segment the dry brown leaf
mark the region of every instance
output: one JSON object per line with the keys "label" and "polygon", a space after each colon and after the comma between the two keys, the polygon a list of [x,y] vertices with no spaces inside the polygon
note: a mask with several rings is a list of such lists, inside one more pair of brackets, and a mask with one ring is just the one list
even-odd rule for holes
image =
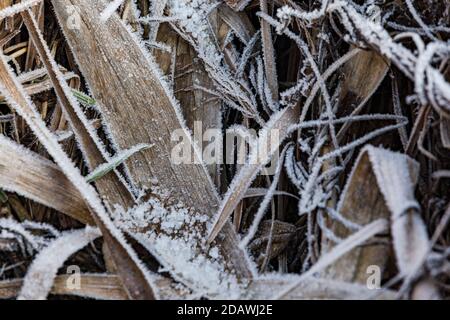
{"label": "dry brown leaf", "polygon": [[353,109],[366,102],[375,92],[385,77],[390,66],[390,62],[376,52],[369,50],[360,50],[358,54],[345,64],[343,68],[344,80],[341,91],[340,100],[340,106]]}
{"label": "dry brown leaf", "polygon": [[[316,299],[320,300],[324,299],[339,300],[362,300],[373,296],[374,292],[363,285],[356,284],[328,279],[312,278],[300,282],[298,286],[287,294],[283,299],[290,300],[307,300]],[[298,281],[299,276],[289,275],[276,277],[278,276],[264,276],[251,282],[247,290],[247,298],[252,299],[272,299],[275,292],[280,292],[291,283]],[[395,292],[388,290],[380,290],[374,298],[384,300],[394,300],[396,296]]]}
{"label": "dry brown leaf", "polygon": [[[23,85],[27,94],[31,96],[44,92],[53,88],[53,86],[50,80],[36,81],[35,80],[45,75],[45,70],[42,70],[42,72],[25,73],[18,77],[19,82]],[[60,66],[61,72],[63,72],[65,80],[69,80],[77,78],[77,76],[71,72],[68,72]],[[0,96],[0,101],[5,99],[1,96]]]}
{"label": "dry brown leaf", "polygon": [[[367,102],[372,96],[378,88],[388,72],[390,66],[390,62],[376,52],[372,51],[360,50],[357,54],[344,65],[342,70],[344,78],[339,99],[339,114],[346,115],[350,114],[355,115],[359,114]],[[347,123],[340,131],[338,136],[342,138],[349,126]]]}
{"label": "dry brown leaf", "polygon": [[297,280],[291,283],[280,292],[275,293],[275,298],[280,299],[284,298],[297,289],[299,285],[316,274],[337,261],[356,248],[360,246],[376,235],[386,231],[388,228],[388,221],[384,219],[378,219],[367,224],[357,231],[348,236],[347,238],[338,244],[325,254],[323,254],[315,264],[300,276],[299,276]]}
{"label": "dry brown leaf", "polygon": [[248,43],[256,32],[254,27],[249,18],[245,12],[238,12],[231,10],[228,6],[224,5],[220,5],[218,8],[218,14],[221,20],[223,20],[228,26],[244,43]]}
{"label": "dry brown leaf", "polygon": [[63,213],[81,222],[93,225],[94,222],[84,201],[79,193],[56,165],[50,161],[40,156],[29,151],[12,141],[0,135],[0,186],[2,189],[17,193]]}
{"label": "dry brown leaf", "polygon": [[[411,252],[423,252],[423,238],[415,239],[422,233],[409,233],[407,240],[403,231],[407,231],[404,219],[409,219],[406,213],[403,218],[398,213],[398,208],[408,208],[417,204],[414,199],[413,190],[418,178],[418,164],[407,156],[367,145],[361,152],[345,188],[338,207],[340,214],[347,220],[357,224],[363,225],[380,218],[392,218],[392,231],[399,264],[404,266],[417,258],[408,259],[404,254],[399,254],[398,250],[403,251],[403,245],[409,242],[418,246]],[[382,272],[385,268],[391,247],[386,243],[380,242],[354,249],[344,257],[327,269],[325,273],[326,277],[344,281],[365,283],[369,275],[367,271],[369,266],[374,265],[378,266]],[[328,225],[332,232],[341,238],[345,238],[352,233],[342,222],[334,221]],[[325,241],[323,255],[333,246]],[[420,225],[414,212],[414,226]]]}
{"label": "dry brown leaf", "polygon": [[[71,127],[74,132],[81,147],[85,159],[89,165],[91,170],[107,162],[102,152],[83,122],[79,117],[81,111],[77,111],[72,101],[75,101],[69,87],[62,86],[59,80],[63,77],[58,68],[54,69],[55,63],[39,29],[36,21],[30,10],[22,12],[22,17],[34,45],[46,69],[54,89],[56,93],[64,115],[69,122]],[[117,175],[115,171],[112,171],[96,181],[96,185],[103,199],[107,201],[112,205],[119,204],[126,209],[130,207],[134,204],[133,197],[129,191],[123,184]]]}
{"label": "dry brown leaf", "polygon": [[[123,289],[120,278],[116,275],[110,274],[80,274],[78,275],[58,275],[55,279],[50,293],[54,295],[71,295],[102,300],[128,300],[129,297]],[[173,281],[167,278],[158,276],[155,280],[160,296],[165,299],[175,299],[179,300],[187,297],[188,292],[178,288],[174,285]],[[15,279],[13,280],[0,281],[0,299],[12,299],[17,296],[23,283],[23,279]]]}
{"label": "dry brown leaf", "polygon": [[271,241],[271,246],[268,259],[270,260],[278,256],[288,246],[289,242],[293,237],[295,235],[296,229],[295,225],[277,220],[274,221],[272,233],[271,228],[272,222],[269,220],[261,222],[261,223],[257,233],[254,240],[250,243],[249,248],[252,251],[256,253],[254,255],[259,266],[262,264],[265,257],[266,250],[268,242]]}
{"label": "dry brown leaf", "polygon": [[4,56],[0,54],[0,77],[1,89],[4,95],[8,98],[8,102],[13,109],[20,113],[29,126],[32,128],[35,134],[60,166],[62,170],[72,182],[89,205],[90,211],[96,224],[100,229],[103,236],[108,245],[115,248],[111,252],[121,278],[128,294],[135,299],[154,299],[154,294],[146,274],[145,270],[136,256],[129,256],[134,254],[131,248],[124,239],[120,231],[116,229],[112,232],[114,227],[94,189],[89,189],[90,185],[86,182],[77,169],[70,160],[40,117],[36,113],[34,106],[21,85],[17,81]]}
{"label": "dry brown leaf", "polygon": [[[278,101],[278,76],[277,76],[275,51],[273,45],[273,40],[271,30],[271,26],[263,19],[261,19],[262,42],[265,73],[270,91],[271,92],[273,101]],[[261,11],[267,14],[269,10],[268,4],[267,0],[260,0],[260,5]]]}
{"label": "dry brown leaf", "polygon": [[[202,89],[196,88],[196,86],[214,91],[213,83],[202,65],[198,63],[197,54],[190,44],[173,31],[168,24],[162,24],[159,29],[157,40],[169,46],[173,52],[168,52],[161,50],[155,50],[154,54],[155,60],[160,66],[162,70],[166,75],[170,75],[170,71],[174,69],[174,87],[175,97],[179,100],[187,126],[194,134],[194,138],[198,145],[203,148],[211,142],[207,141],[203,141],[204,133],[210,129],[219,129],[222,127],[221,120],[221,108],[222,102],[216,97]],[[217,182],[218,178],[218,171],[217,165],[209,165],[208,170],[213,180]],[[175,61],[171,61],[173,56],[175,56]]]}

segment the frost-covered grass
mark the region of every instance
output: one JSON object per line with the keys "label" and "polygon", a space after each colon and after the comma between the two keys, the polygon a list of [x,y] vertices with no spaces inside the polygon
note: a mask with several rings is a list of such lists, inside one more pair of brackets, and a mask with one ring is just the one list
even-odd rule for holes
{"label": "frost-covered grass", "polygon": [[[380,296],[414,298],[448,297],[449,231],[450,99],[449,67],[450,39],[450,4],[445,1],[409,0],[403,2],[323,0],[278,2],[264,1],[170,0],[100,0],[93,4],[87,0],[23,1],[0,6],[0,149],[13,150],[34,165],[57,165],[61,174],[44,187],[41,181],[11,183],[11,172],[2,180],[2,170],[20,171],[21,161],[2,157],[0,165],[0,281],[23,280],[21,291],[0,291],[0,298],[46,299],[59,275],[70,265],[81,266],[83,283],[96,274],[108,285],[119,283],[119,296],[134,298],[231,299],[292,297],[300,289],[302,298],[374,297],[366,288],[367,264],[376,264],[382,272]],[[244,164],[202,164],[202,142],[193,123],[200,123],[203,129],[217,129],[248,138]],[[111,71],[107,77],[84,66],[70,36],[73,29],[88,41],[98,31],[92,55],[130,72]],[[84,203],[79,210],[92,212],[92,225],[84,226],[85,218],[48,208],[42,205],[67,200],[61,197],[36,196],[43,187],[50,190],[71,189]],[[194,155],[192,164],[184,165],[182,174],[168,152],[173,127],[181,128]],[[134,106],[126,102],[145,103],[134,95],[153,91],[166,105]],[[148,180],[135,175],[142,168],[158,167],[163,160],[165,172],[154,171]],[[83,294],[107,299],[111,296],[95,287],[82,289]],[[149,140],[118,147],[123,138],[138,140],[152,127]],[[75,4],[68,14],[53,9],[65,2]],[[139,79],[136,69],[149,76],[143,81],[129,81]],[[269,176],[265,167],[278,156]],[[122,123],[123,133],[113,128],[112,123]],[[122,87],[124,92],[110,92],[109,87]],[[336,282],[328,276],[354,281]],[[71,208],[71,202],[52,207]],[[64,32],[49,27],[59,23]],[[235,142],[228,152],[239,152]],[[426,280],[428,290],[418,290]],[[388,266],[386,261],[396,261],[395,267]]]}

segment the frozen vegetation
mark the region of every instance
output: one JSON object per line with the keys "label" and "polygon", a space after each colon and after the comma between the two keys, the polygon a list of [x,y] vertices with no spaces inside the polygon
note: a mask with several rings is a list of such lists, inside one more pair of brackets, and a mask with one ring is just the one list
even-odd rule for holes
{"label": "frozen vegetation", "polygon": [[[62,294],[100,299],[322,299],[444,299],[449,297],[450,266],[450,199],[448,195],[450,171],[450,5],[448,1],[408,0],[404,2],[371,0],[359,1],[325,0],[306,1],[228,0],[51,0],[0,1],[0,299],[44,299]],[[238,158],[243,151],[244,163],[229,163],[222,160]],[[237,137],[230,144],[220,136],[226,132]],[[173,139],[175,131],[182,142]]]}

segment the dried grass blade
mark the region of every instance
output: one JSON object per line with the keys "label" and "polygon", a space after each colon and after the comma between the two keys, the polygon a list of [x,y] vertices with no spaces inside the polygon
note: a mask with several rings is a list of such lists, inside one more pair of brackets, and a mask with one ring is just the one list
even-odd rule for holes
{"label": "dried grass blade", "polygon": [[306,272],[301,275],[295,282],[291,284],[280,293],[276,295],[275,299],[282,299],[295,289],[299,284],[325,268],[358,246],[361,245],[374,236],[387,230],[389,225],[387,220],[383,219],[378,219],[365,226],[341,242],[329,252],[323,256]]}
{"label": "dried grass blade", "polygon": [[[95,138],[96,134],[90,126],[88,119],[85,116],[78,103],[74,98],[72,91],[66,83],[62,74],[52,56],[39,29],[36,21],[30,10],[22,12],[22,17],[35,47],[46,69],[54,88],[64,114],[76,136],[84,156],[91,170],[107,162],[106,153],[103,149],[100,142]],[[103,176],[96,184],[102,196],[105,200],[109,201],[111,206],[118,204],[126,208],[130,207],[134,202],[133,196],[117,175],[117,172],[112,172]]]}
{"label": "dried grass blade", "polygon": [[[199,213],[210,215],[216,210],[219,201],[212,182],[197,150],[193,154],[193,164],[175,164],[171,162],[171,155],[174,144],[170,135],[174,132],[179,132],[184,140],[194,147],[191,137],[183,123],[183,117],[173,96],[152,58],[140,44],[136,38],[117,16],[113,15],[106,23],[102,23],[97,19],[101,10],[105,5],[105,1],[70,0],[59,0],[52,3],[61,26],[83,73],[103,114],[111,135],[120,148],[125,149],[140,143],[154,144],[155,146],[137,155],[134,161],[126,163],[132,179],[140,189],[148,185],[149,181],[158,180],[159,187],[171,193],[173,198]],[[229,223],[224,232],[224,237],[219,243],[225,257],[238,276],[251,277],[251,269],[243,251],[238,248],[237,236]],[[79,30],[70,30],[64,22],[68,19],[67,5],[73,5],[83,18]],[[146,127],[136,126],[135,123],[146,123]],[[109,79],[106,86],[103,81],[98,79]],[[93,59],[99,63],[93,65]]]}
{"label": "dried grass blade", "polygon": [[[80,277],[79,289],[72,289],[66,285],[68,282],[73,280],[71,275],[64,275],[58,276],[55,280],[51,293],[59,295],[73,295],[104,300],[127,300],[129,298],[121,283],[120,277],[114,274],[81,274]],[[168,278],[155,275],[154,282],[158,290],[158,295],[165,300],[179,300],[187,298],[187,293],[178,285]]]}
{"label": "dried grass blade", "polygon": [[[38,94],[53,88],[52,82],[50,80],[46,80],[38,82],[33,81],[35,80],[43,75],[40,69],[25,73],[18,77],[19,82],[24,86],[26,93],[30,96]],[[64,72],[64,79],[67,81],[74,79],[77,79],[77,75],[71,72]],[[0,101],[5,99],[1,96],[0,96]],[[29,84],[26,82],[31,82]],[[45,76],[45,70],[44,73]]]}
{"label": "dried grass blade", "polygon": [[21,2],[5,8],[1,10],[0,11],[0,20],[14,15],[26,10],[31,7],[43,1],[41,0],[26,0]]}
{"label": "dried grass blade", "polygon": [[[373,167],[374,172],[381,192],[391,213],[391,232],[399,270],[402,275],[408,277],[412,275],[423,262],[428,252],[430,245],[426,227],[420,215],[420,207],[415,198],[414,191],[414,178],[410,173],[408,158],[401,154],[380,149],[370,148],[368,150]],[[415,162],[414,166],[419,166]]]}
{"label": "dried grass blade", "polygon": [[25,276],[18,300],[45,300],[51,289],[58,270],[70,256],[80,250],[101,235],[99,230],[88,227],[85,229],[73,231],[68,231],[52,242],[35,257]]}
{"label": "dried grass blade", "polygon": [[[199,147],[203,148],[207,147],[208,142],[203,140],[203,134],[210,129],[221,129],[222,125],[222,118],[221,109],[222,103],[218,98],[207,92],[207,90],[214,91],[214,85],[203,66],[195,63],[198,58],[197,54],[190,44],[179,35],[174,32],[168,24],[162,24],[159,28],[158,41],[170,46],[173,51],[169,52],[158,50],[154,50],[155,60],[161,68],[163,72],[169,76],[173,76],[174,88],[175,96],[180,103],[187,126],[191,131],[198,134],[194,138]],[[207,166],[212,179],[217,183],[219,174],[217,165],[212,164]],[[211,25],[213,28],[217,25],[211,20]],[[170,75],[170,70],[174,70],[174,74]]]}
{"label": "dried grass blade", "polygon": [[[376,52],[360,50],[356,55],[344,65],[343,69],[344,79],[339,99],[339,114],[347,114],[356,115],[360,113],[368,101],[376,91],[386,76],[390,66],[390,62]],[[344,124],[337,137],[342,138],[350,124]]]}
{"label": "dried grass blade", "polygon": [[[262,39],[265,74],[272,97],[272,101],[278,101],[278,80],[276,66],[275,51],[273,46],[273,42],[271,30],[271,27],[267,21],[261,18]],[[260,0],[260,7],[262,12],[268,14],[268,5],[267,0]]]}
{"label": "dried grass blade", "polygon": [[441,117],[440,125],[440,129],[441,139],[443,145],[446,149],[450,149],[450,119],[445,117]]}
{"label": "dried grass blade", "polygon": [[125,239],[121,231],[116,228],[112,222],[94,188],[86,182],[84,178],[65,153],[55,137],[49,130],[35,109],[31,101],[18,81],[9,66],[4,55],[0,53],[0,91],[7,99],[8,104],[17,111],[19,115],[23,118],[58,165],[71,183],[77,188],[83,198],[86,202],[97,225],[100,229],[108,245],[114,246],[114,250],[111,250],[112,256],[115,261],[120,276],[130,296],[140,299],[154,299],[154,294],[151,285],[151,280],[148,272]]}
{"label": "dried grass blade", "polygon": [[249,6],[250,0],[225,0],[225,3],[232,8],[237,11],[242,11],[248,4]]}
{"label": "dried grass blade", "polygon": [[0,135],[0,187],[5,190],[19,194],[63,213],[83,223],[94,225],[94,221],[91,216],[89,210],[79,192],[66,177],[57,166],[50,161],[30,151],[10,140]]}
{"label": "dried grass blade", "polygon": [[231,10],[228,6],[224,5],[220,5],[218,8],[218,14],[221,19],[230,27],[243,43],[248,43],[256,32],[254,27],[249,18],[245,12],[238,12]]}
{"label": "dried grass blade", "polygon": [[[94,176],[98,176],[98,171],[93,170],[97,168],[105,169],[100,179],[95,179],[96,185],[103,199],[109,202],[110,208],[119,205],[125,208],[131,207],[134,203],[134,197],[118,175],[117,171],[112,168],[107,169],[105,164],[115,159],[109,159],[103,147],[96,134],[73,95],[72,91],[66,83],[44,40],[37,23],[32,13],[28,10],[21,13],[22,17],[37,51],[46,68],[62,108],[64,115],[68,119],[80,145],[81,149],[91,171]],[[135,264],[121,248],[120,244],[113,238],[105,237],[106,242],[110,251],[114,263],[120,275],[125,276],[130,265]],[[129,278],[130,282],[123,285],[137,288],[143,280],[134,277],[138,274]],[[88,181],[89,182],[92,177],[93,176],[89,176]]]}
{"label": "dried grass blade", "polygon": [[[239,203],[245,195],[252,182],[267,162],[269,162],[274,153],[278,148],[280,143],[285,140],[289,132],[290,127],[296,124],[298,120],[298,116],[300,107],[298,105],[292,108],[288,107],[273,115],[266,125],[261,131],[257,146],[255,147],[254,154],[249,157],[252,161],[242,167],[230,186],[223,200],[214,222],[209,232],[208,241],[213,242]],[[274,136],[270,133],[277,132],[277,140],[275,144],[270,141]],[[261,158],[257,150],[269,150]]]}
{"label": "dried grass blade", "polygon": [[[128,300],[129,296],[123,288],[120,278],[114,274],[79,274],[75,275],[57,275],[54,279],[53,286],[50,291],[50,294],[57,295],[68,295],[101,300]],[[169,300],[180,300],[188,298],[187,293],[183,288],[179,289],[172,279],[158,276],[154,280],[159,292],[160,297]],[[0,281],[0,299],[12,299],[17,297],[23,284],[23,279],[14,279],[10,280]]]}
{"label": "dried grass blade", "polygon": [[[75,276],[80,278],[75,279],[73,275],[57,275],[54,279],[50,294],[57,295],[72,295],[81,297],[105,300],[127,300],[129,295],[124,291],[119,277],[115,275],[103,274],[80,274]],[[17,297],[23,284],[23,279],[0,281],[0,299],[12,299]]]}
{"label": "dried grass blade", "polygon": [[[384,185],[380,185],[374,170],[374,166],[385,166],[384,162],[389,162],[389,156],[390,152],[383,149],[367,146],[360,152],[340,199],[337,210],[345,220],[360,226],[381,218],[389,219],[392,213],[383,196]],[[356,248],[325,270],[324,277],[345,281],[365,283],[368,276],[367,271],[369,266],[377,265],[382,273],[385,269],[390,250],[390,246],[386,243],[377,243],[363,247]],[[352,230],[337,220],[330,220],[326,225],[336,236],[342,239],[350,235]],[[408,157],[400,154],[398,156],[411,177],[412,187],[417,182],[418,168],[416,163]],[[324,237],[322,243],[323,253],[324,255],[334,246]],[[397,190],[402,190],[402,180],[394,180],[392,187]],[[373,158],[373,154],[379,154],[378,160]],[[407,201],[403,198],[397,200],[400,203]]]}

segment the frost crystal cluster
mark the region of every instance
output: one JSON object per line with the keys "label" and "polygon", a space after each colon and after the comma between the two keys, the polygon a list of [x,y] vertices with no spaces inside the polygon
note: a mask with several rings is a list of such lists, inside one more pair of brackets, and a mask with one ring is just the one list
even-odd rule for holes
{"label": "frost crystal cluster", "polygon": [[228,299],[239,298],[241,287],[236,277],[226,269],[226,263],[221,254],[218,247],[206,245],[204,237],[206,222],[210,219],[205,215],[198,214],[187,209],[180,205],[168,206],[155,197],[127,211],[120,209],[116,210],[118,225],[132,235],[151,252],[155,255],[163,267],[160,272],[170,272],[174,278],[193,290],[193,294],[198,297],[205,296],[216,298]]}

